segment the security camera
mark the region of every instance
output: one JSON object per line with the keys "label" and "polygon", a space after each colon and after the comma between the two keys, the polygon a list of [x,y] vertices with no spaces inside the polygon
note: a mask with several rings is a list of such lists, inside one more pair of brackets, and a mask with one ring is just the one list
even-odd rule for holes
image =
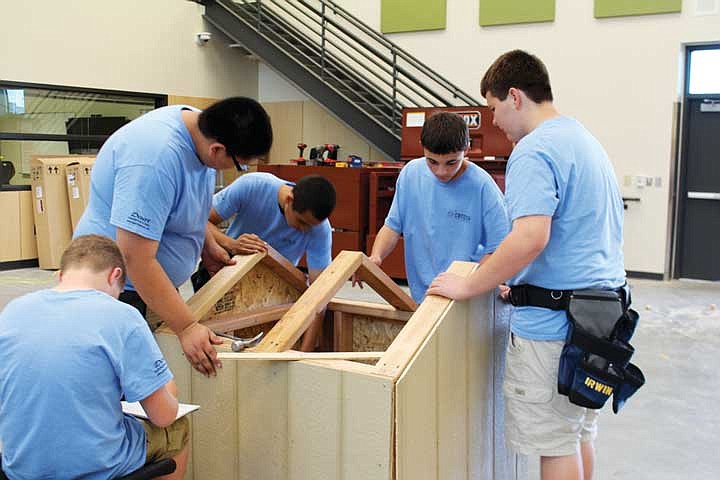
{"label": "security camera", "polygon": [[209,32],[201,32],[196,34],[196,44],[202,46],[206,44],[211,40],[212,34]]}

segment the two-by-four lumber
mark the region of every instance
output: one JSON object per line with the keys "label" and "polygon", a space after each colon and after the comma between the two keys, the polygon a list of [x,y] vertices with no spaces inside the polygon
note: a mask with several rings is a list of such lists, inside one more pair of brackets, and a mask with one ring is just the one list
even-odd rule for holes
{"label": "two-by-four lumber", "polygon": [[360,266],[364,255],[359,252],[341,251],[335,259],[320,275],[268,334],[257,347],[255,351],[262,351],[266,352],[287,350],[292,347],[309,326],[317,314],[324,309],[329,301]]}
{"label": "two-by-four lumber", "polygon": [[282,279],[302,293],[308,288],[307,284],[307,280],[304,274],[294,266],[294,265],[278,252],[268,245],[267,255],[262,259],[262,263]]}
{"label": "two-by-four lumber", "polygon": [[[377,364],[378,373],[390,376],[397,379],[423,343],[452,301],[444,297],[433,295],[428,295],[403,328]],[[477,267],[477,263],[454,261],[447,271],[465,278]]]}
{"label": "two-by-four lumber", "polygon": [[224,294],[266,256],[265,252],[250,255],[237,255],[233,257],[235,264],[226,266],[221,269],[194,295],[188,300],[187,304],[197,321],[202,318]]}
{"label": "two-by-four lumber", "polygon": [[351,316],[339,311],[333,311],[333,350],[336,352],[347,352],[352,351],[353,343],[353,320]]}
{"label": "two-by-four lumber", "polygon": [[418,308],[416,302],[408,295],[378,266],[367,257],[363,256],[362,263],[358,270],[359,278],[366,283],[390,304],[399,310],[408,311],[414,311]]}
{"label": "two-by-four lumber", "polygon": [[389,305],[377,303],[344,299],[338,298],[333,298],[328,304],[327,309],[333,311],[368,317],[379,318],[387,320],[394,320],[402,322],[409,320],[413,313],[405,311],[399,310]]}
{"label": "two-by-four lumber", "polygon": [[246,313],[239,314],[235,312],[229,312],[216,315],[212,318],[202,322],[206,326],[210,329],[217,332],[227,332],[263,324],[278,320],[292,307],[292,303],[263,307],[251,310]]}
{"label": "two-by-four lumber", "polygon": [[284,361],[315,360],[377,360],[382,356],[383,352],[303,352],[292,350],[278,352],[259,352],[255,351],[239,352],[218,352],[218,358],[223,359],[241,360]]}

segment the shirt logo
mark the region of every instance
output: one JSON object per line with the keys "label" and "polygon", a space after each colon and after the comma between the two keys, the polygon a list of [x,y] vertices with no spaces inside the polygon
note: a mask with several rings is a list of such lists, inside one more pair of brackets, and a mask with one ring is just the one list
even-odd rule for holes
{"label": "shirt logo", "polygon": [[168,369],[168,367],[164,359],[159,359],[154,362],[154,372],[156,376],[160,376],[165,373]]}
{"label": "shirt logo", "polygon": [[140,227],[144,229],[149,229],[151,221],[151,219],[143,216],[136,211],[133,211],[128,218],[127,222],[133,225]]}
{"label": "shirt logo", "polygon": [[468,223],[471,221],[471,217],[468,215],[460,211],[456,210],[450,210],[447,212],[447,216],[452,219],[459,221],[463,223]]}

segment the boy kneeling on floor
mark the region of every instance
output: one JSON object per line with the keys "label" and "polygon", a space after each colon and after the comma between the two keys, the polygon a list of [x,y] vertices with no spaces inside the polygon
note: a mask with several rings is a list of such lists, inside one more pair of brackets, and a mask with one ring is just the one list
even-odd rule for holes
{"label": "boy kneeling on floor", "polygon": [[[113,240],[97,235],[87,235],[76,238],[62,255],[58,286],[25,295],[10,302],[0,314],[0,438],[2,442],[2,470],[12,480],[54,478],[113,479],[130,473],[147,464],[172,457],[177,465],[175,473],[161,478],[182,479],[187,465],[189,428],[187,417],[175,421],[178,408],[177,389],[170,371],[145,321],[135,308],[117,301],[125,283],[125,267],[122,255]],[[146,422],[122,413],[120,401],[123,395],[128,402],[139,401],[150,419]]]}

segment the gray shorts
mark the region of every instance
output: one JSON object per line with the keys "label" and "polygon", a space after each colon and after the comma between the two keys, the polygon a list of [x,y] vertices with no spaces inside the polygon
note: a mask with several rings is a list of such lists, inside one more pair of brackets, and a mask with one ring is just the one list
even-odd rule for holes
{"label": "gray shorts", "polygon": [[557,391],[557,377],[560,357],[564,341],[533,341],[511,334],[507,347],[505,373],[503,388],[505,400],[505,434],[508,447],[521,454],[547,456],[564,456],[579,453],[579,443],[594,440],[597,434],[597,410],[591,410],[571,404],[567,396],[560,395]]}

